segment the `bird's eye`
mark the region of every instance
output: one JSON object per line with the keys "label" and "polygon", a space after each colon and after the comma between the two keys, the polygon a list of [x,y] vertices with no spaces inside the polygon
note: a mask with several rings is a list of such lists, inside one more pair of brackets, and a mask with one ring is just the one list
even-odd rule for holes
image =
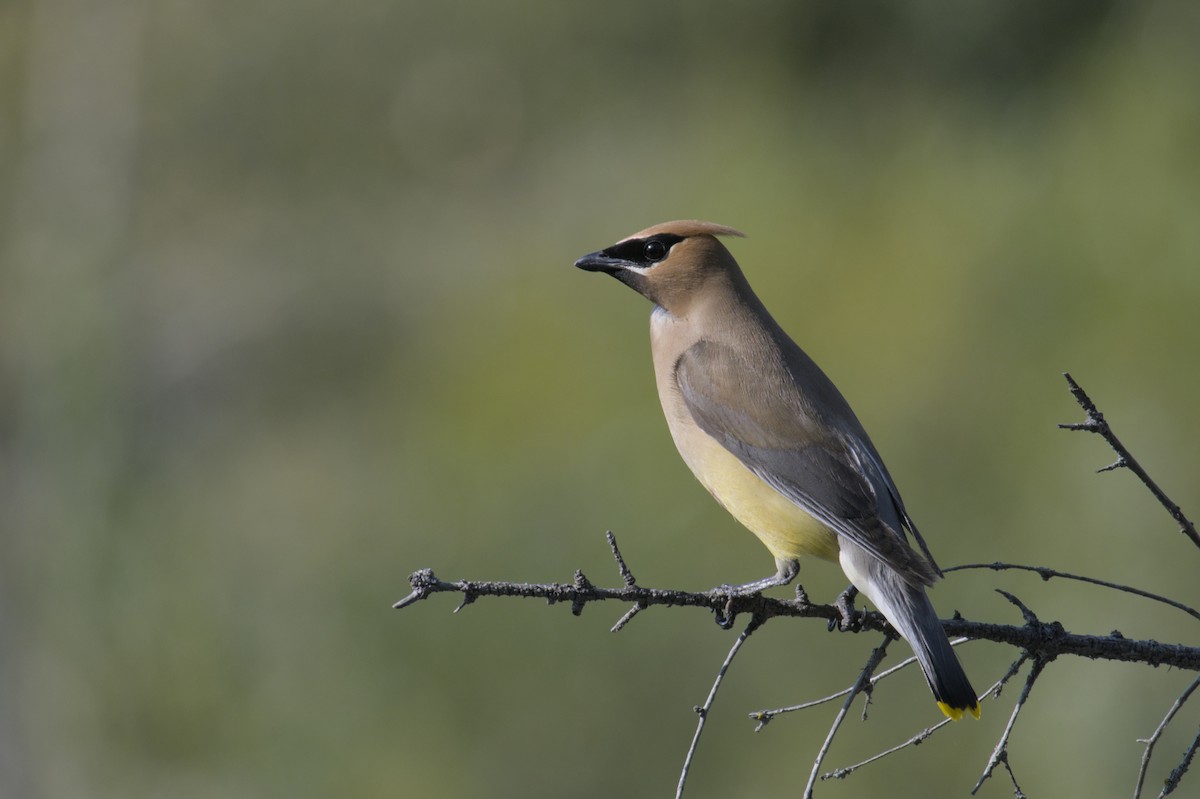
{"label": "bird's eye", "polygon": [[652,239],[644,244],[643,255],[648,262],[657,262],[662,260],[666,255],[668,249],[664,243],[656,239]]}

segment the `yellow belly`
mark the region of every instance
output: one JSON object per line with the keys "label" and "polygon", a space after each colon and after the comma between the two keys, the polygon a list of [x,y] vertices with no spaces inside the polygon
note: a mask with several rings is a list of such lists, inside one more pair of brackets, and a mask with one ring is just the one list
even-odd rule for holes
{"label": "yellow belly", "polygon": [[826,526],[762,480],[715,440],[693,427],[687,447],[679,446],[681,454],[697,478],[722,506],[757,536],[776,558],[791,560],[804,556],[814,556],[829,560],[837,560],[839,549],[836,535]]}

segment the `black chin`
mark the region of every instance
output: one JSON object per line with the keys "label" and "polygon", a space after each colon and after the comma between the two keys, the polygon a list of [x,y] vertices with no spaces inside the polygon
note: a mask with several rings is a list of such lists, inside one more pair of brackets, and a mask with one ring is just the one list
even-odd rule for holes
{"label": "black chin", "polygon": [[614,272],[608,273],[618,280],[644,296],[650,297],[647,293],[647,279],[644,274],[636,270],[625,268]]}

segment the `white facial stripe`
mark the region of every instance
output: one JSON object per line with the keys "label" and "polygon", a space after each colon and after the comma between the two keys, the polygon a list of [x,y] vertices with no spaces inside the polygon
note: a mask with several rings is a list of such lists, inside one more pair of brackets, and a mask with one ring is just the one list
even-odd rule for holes
{"label": "white facial stripe", "polygon": [[652,264],[647,266],[639,266],[628,263],[623,265],[624,269],[642,274],[644,274],[656,264]]}

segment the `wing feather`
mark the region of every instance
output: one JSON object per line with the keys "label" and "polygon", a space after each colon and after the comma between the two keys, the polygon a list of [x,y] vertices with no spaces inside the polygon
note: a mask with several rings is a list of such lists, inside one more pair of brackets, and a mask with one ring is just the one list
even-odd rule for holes
{"label": "wing feather", "polygon": [[[915,584],[931,584],[940,574],[935,564],[909,546],[903,530],[910,529],[925,550],[899,499],[899,494],[871,446],[829,424],[821,424],[812,408],[802,405],[792,377],[785,368],[752,375],[737,372],[743,360],[736,357],[728,345],[702,340],[684,352],[675,365],[675,381],[688,410],[700,428],[719,442],[756,475],[842,537],[854,543]],[[757,388],[753,404],[733,400],[745,396],[749,384]]]}

